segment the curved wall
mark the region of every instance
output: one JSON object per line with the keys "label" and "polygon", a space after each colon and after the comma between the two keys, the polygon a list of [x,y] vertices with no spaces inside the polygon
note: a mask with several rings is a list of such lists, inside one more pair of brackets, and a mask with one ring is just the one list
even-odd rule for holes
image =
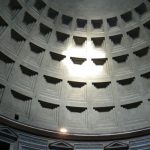
{"label": "curved wall", "polygon": [[6,127],[1,125],[0,128],[0,147],[6,150],[34,150],[38,149],[43,150],[49,150],[47,149],[54,150],[90,150],[115,150],[137,150],[141,149],[144,150],[144,149],[148,150],[150,147],[150,136],[146,136],[138,138],[130,139],[126,140],[112,141],[106,141],[108,142],[101,141],[95,142],[77,141],[61,140],[49,138],[45,138],[40,136],[36,136],[31,134],[29,134],[15,130],[11,128]]}

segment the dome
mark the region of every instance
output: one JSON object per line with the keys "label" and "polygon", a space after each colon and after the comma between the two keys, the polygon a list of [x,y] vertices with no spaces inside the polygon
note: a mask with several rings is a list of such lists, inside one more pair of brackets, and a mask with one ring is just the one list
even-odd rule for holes
{"label": "dome", "polygon": [[133,10],[133,9],[141,4],[142,4],[143,0],[132,0],[134,1],[126,0],[127,1],[119,0],[104,0],[106,1],[100,0],[75,0],[77,1],[71,0],[65,0],[61,1],[57,0],[48,0],[48,5],[51,6],[60,13],[68,15],[73,17],[74,18],[79,18],[91,20],[94,19],[100,19],[113,17],[129,11]]}
{"label": "dome", "polygon": [[15,126],[20,125],[22,128],[35,129],[42,132],[53,133],[66,132],[71,136],[80,136],[84,137],[89,136],[95,137],[100,136],[106,136],[126,135],[143,131],[148,131],[150,124],[149,110],[150,102],[150,51],[149,47],[150,25],[150,4],[149,0],[79,0],[4,0],[0,0],[0,98],[0,116],[3,121],[11,123]]}

